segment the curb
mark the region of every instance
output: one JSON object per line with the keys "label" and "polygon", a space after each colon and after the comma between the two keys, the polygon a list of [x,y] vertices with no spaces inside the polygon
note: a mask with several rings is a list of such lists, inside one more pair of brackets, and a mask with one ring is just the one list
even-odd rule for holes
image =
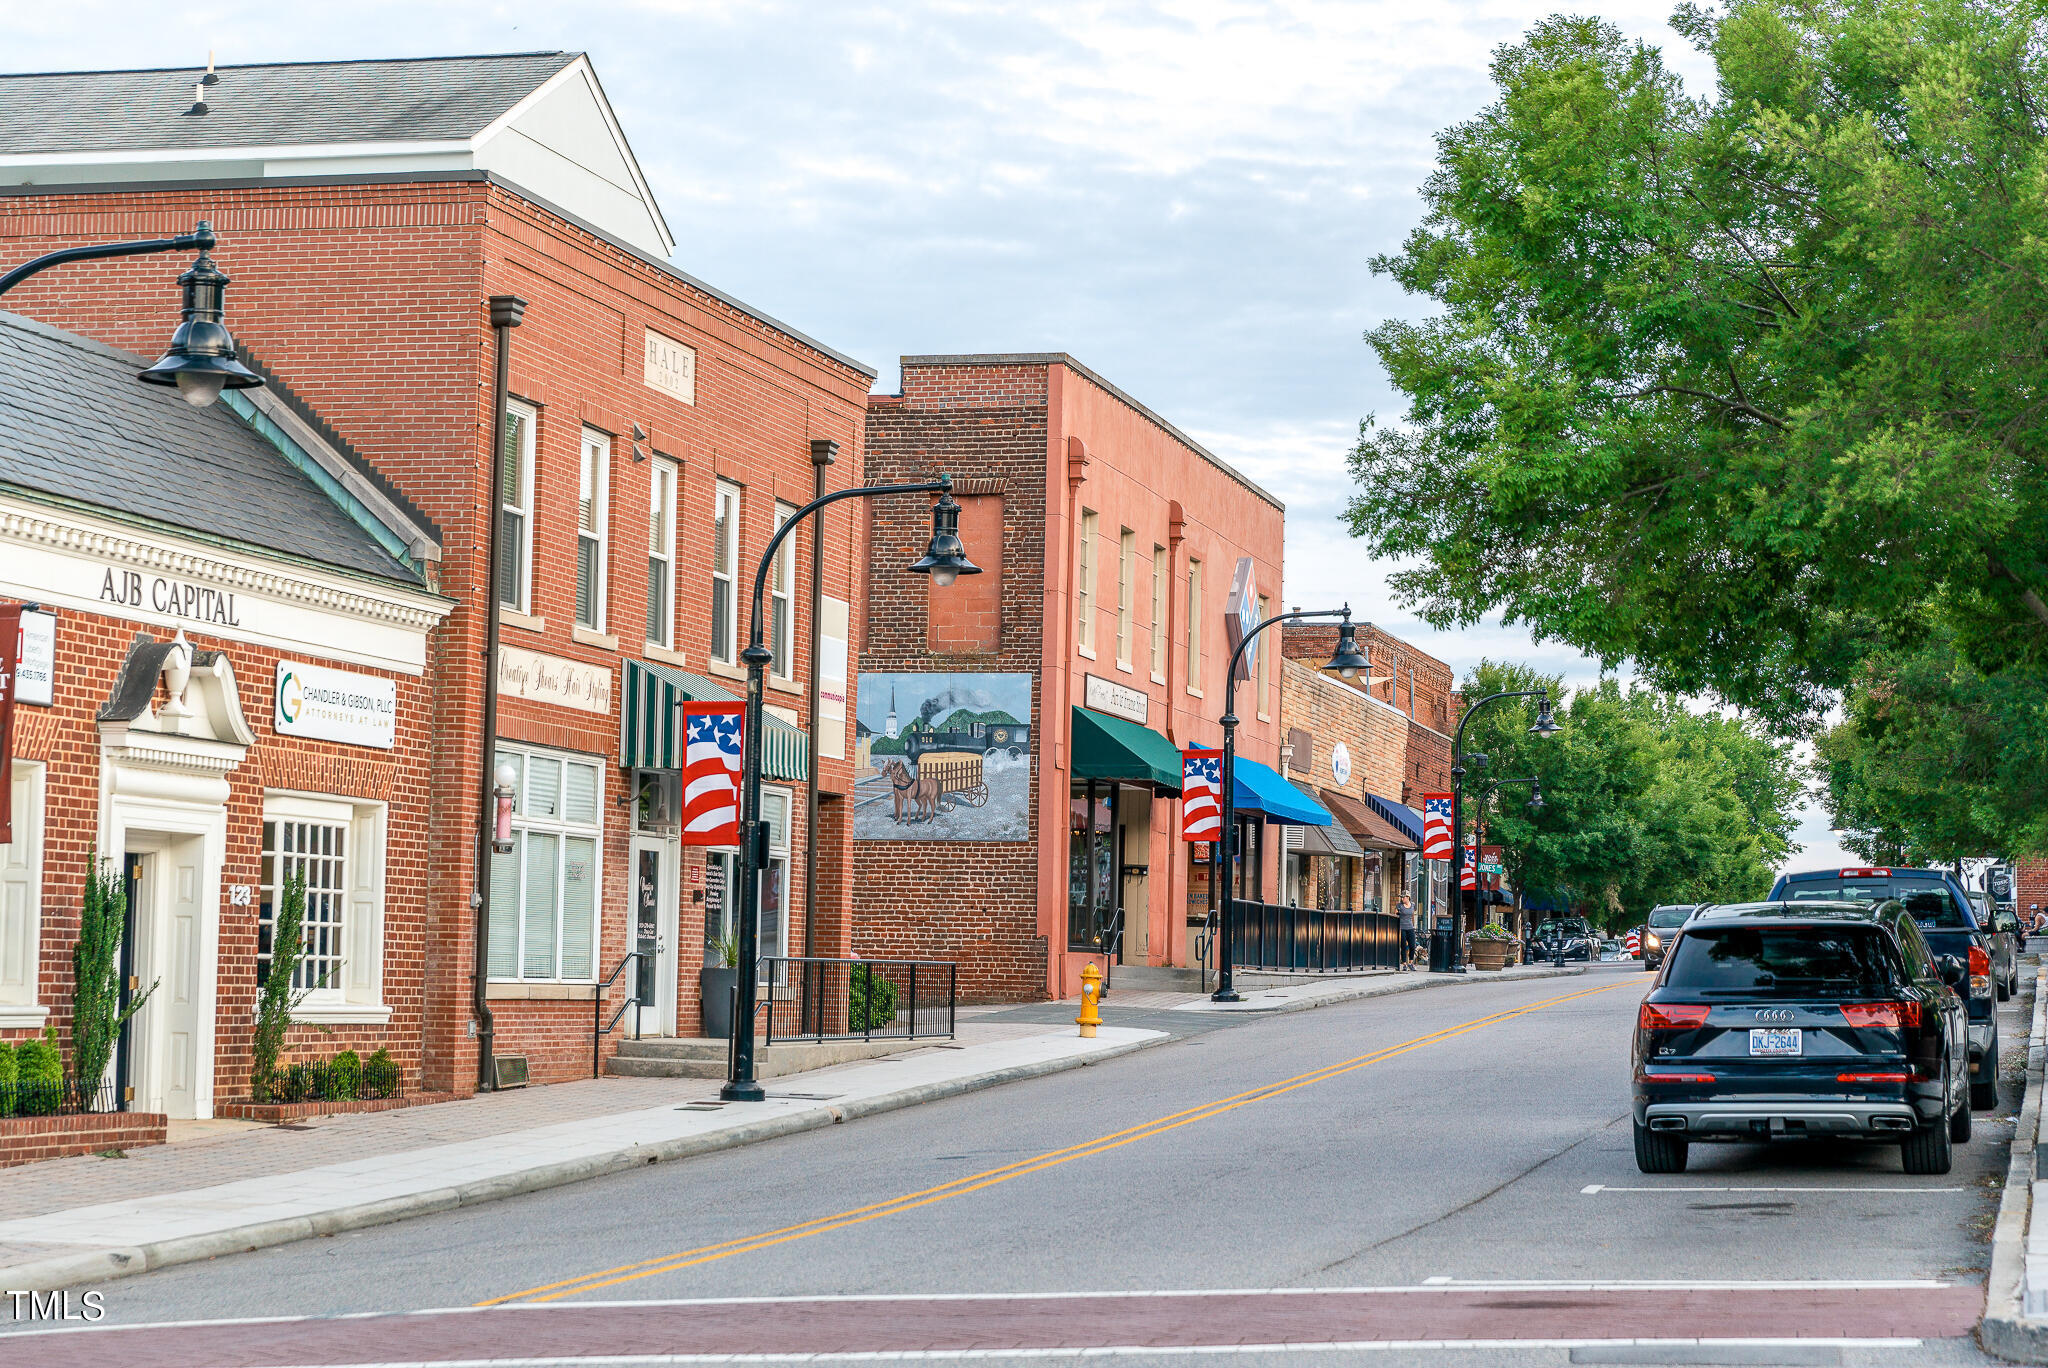
{"label": "curb", "polygon": [[[545,1190],[652,1164],[721,1151],[1094,1064],[1183,1038],[1164,1033],[1085,1055],[1036,1062],[897,1091],[653,1145],[639,1145],[598,1155],[541,1165],[512,1174],[297,1217],[137,1245],[61,1255],[0,1267],[0,1282],[7,1290],[52,1291],[389,1223]],[[1360,985],[1353,991],[1282,1001],[1253,1014],[1263,1017],[1303,1011],[1366,998],[1469,983],[1508,982],[1582,975],[1588,970],[1543,968],[1520,974],[1387,980]]]}
{"label": "curb", "polygon": [[595,1156],[540,1165],[520,1172],[383,1200],[336,1208],[325,1212],[133,1246],[67,1254],[0,1267],[0,1281],[8,1290],[53,1291],[85,1283],[107,1281],[179,1265],[413,1218],[561,1186],[651,1164],[725,1150],[877,1114],[1090,1065],[1164,1043],[1177,1037],[1162,1034],[1084,1055],[1035,1062],[893,1092],[654,1145],[638,1145]]}
{"label": "curb", "polygon": [[2002,1197],[1993,1230],[1991,1263],[1986,1282],[1985,1310],[1976,1337],[1984,1351],[2021,1363],[2048,1364],[2048,1323],[2023,1318],[2022,1284],[2041,1116],[2044,1066],[2048,1064],[2048,964],[2037,965],[2033,1016],[2028,1040],[2025,1094],[2015,1127]]}

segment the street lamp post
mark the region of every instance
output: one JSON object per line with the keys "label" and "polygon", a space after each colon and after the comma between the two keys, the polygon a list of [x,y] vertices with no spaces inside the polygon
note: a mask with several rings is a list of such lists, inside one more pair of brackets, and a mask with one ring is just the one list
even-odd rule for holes
{"label": "street lamp post", "polygon": [[1559,730],[1546,689],[1517,691],[1502,691],[1482,698],[1465,710],[1454,735],[1452,777],[1454,785],[1451,829],[1453,835],[1450,880],[1454,911],[1441,961],[1448,972],[1464,972],[1461,942],[1463,912],[1462,881],[1465,847],[1463,837],[1463,782],[1465,774],[1463,739],[1469,721],[1488,705],[1509,698],[1534,697],[1539,700],[1538,717],[1529,730],[1534,735],[1547,737]]}
{"label": "street lamp post", "polygon": [[1211,999],[1218,1002],[1236,1002],[1242,999],[1233,986],[1233,855],[1235,842],[1234,787],[1235,730],[1239,720],[1234,713],[1235,674],[1244,652],[1260,632],[1277,623],[1308,618],[1341,618],[1339,639],[1331,660],[1321,668],[1348,679],[1371,669],[1370,655],[1357,649],[1348,605],[1338,610],[1296,611],[1277,615],[1255,625],[1236,645],[1226,669],[1224,711],[1220,721],[1223,731],[1223,752],[1221,782],[1221,840],[1212,847],[1216,852],[1212,883],[1220,885],[1217,958],[1219,983]]}
{"label": "street lamp post", "polygon": [[773,654],[764,644],[764,603],[768,577],[780,544],[806,517],[839,500],[897,494],[936,493],[941,496],[932,511],[932,532],[925,555],[905,569],[930,576],[932,583],[944,588],[960,575],[982,573],[966,556],[957,532],[960,506],[951,496],[952,478],[943,474],[930,481],[849,488],[819,496],[792,514],[772,536],[760,559],[754,583],[749,643],[742,655],[748,669],[743,736],[742,806],[740,827],[741,873],[737,985],[732,1028],[735,1037],[730,1076],[720,1094],[727,1101],[761,1101],[766,1093],[755,1077],[754,1020],[758,992],[759,878],[767,860],[769,832],[759,819],[764,677]]}
{"label": "street lamp post", "polygon": [[233,339],[223,323],[225,288],[231,279],[219,270],[208,254],[219,242],[209,222],[201,220],[192,233],[169,238],[86,245],[60,249],[32,259],[0,275],[0,295],[43,270],[76,261],[196,249],[200,254],[190,269],[178,278],[183,297],[181,322],[162,358],[137,376],[142,382],[176,387],[187,402],[199,408],[212,404],[224,388],[242,389],[262,386],[262,378],[240,364]]}

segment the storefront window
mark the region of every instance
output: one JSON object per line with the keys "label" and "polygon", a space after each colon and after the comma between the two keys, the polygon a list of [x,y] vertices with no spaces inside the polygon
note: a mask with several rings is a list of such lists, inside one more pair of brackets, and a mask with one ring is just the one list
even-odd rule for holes
{"label": "storefront window", "polygon": [[1114,785],[1091,782],[1075,786],[1070,801],[1069,838],[1069,950],[1111,950],[1116,928],[1116,907]]}
{"label": "storefront window", "polygon": [[[762,958],[782,958],[792,953],[787,947],[790,848],[789,817],[793,795],[786,789],[767,787],[761,793],[761,815],[769,830],[769,862],[761,872],[759,890],[758,956]],[[724,965],[721,942],[738,936],[737,915],[741,874],[736,850],[710,850],[706,856],[704,915],[704,963],[712,968]]]}
{"label": "storefront window", "polygon": [[511,853],[492,857],[488,971],[493,979],[590,982],[595,976],[600,878],[600,767],[596,761],[544,752],[500,749],[499,760],[512,766],[519,777],[515,789]]}

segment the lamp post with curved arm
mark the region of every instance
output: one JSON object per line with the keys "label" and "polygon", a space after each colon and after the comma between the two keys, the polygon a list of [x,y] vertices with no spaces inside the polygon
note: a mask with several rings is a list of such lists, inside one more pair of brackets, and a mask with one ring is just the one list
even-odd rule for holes
{"label": "lamp post with curved arm", "polygon": [[754,1020],[758,995],[759,879],[768,857],[769,832],[760,819],[760,799],[764,677],[774,653],[764,645],[764,605],[767,581],[780,545],[804,519],[826,506],[845,499],[916,493],[938,493],[941,497],[932,509],[932,532],[926,554],[905,570],[929,576],[934,585],[948,586],[960,575],[982,573],[966,556],[958,534],[959,504],[951,497],[952,479],[943,473],[931,481],[852,487],[819,496],[790,515],[771,537],[761,557],[754,583],[749,643],[742,656],[748,671],[743,734],[742,809],[739,829],[741,860],[738,961],[732,1030],[734,1037],[730,1075],[720,1094],[727,1101],[762,1101],[766,1093],[754,1075]]}
{"label": "lamp post with curved arm", "polygon": [[1451,827],[1453,835],[1450,880],[1454,911],[1448,928],[1441,928],[1447,940],[1432,953],[1432,968],[1440,965],[1445,972],[1464,972],[1461,943],[1463,914],[1462,883],[1465,849],[1463,834],[1463,780],[1466,773],[1463,740],[1466,728],[1474,717],[1487,706],[1505,699],[1531,697],[1539,699],[1538,717],[1529,730],[1531,734],[1547,737],[1559,730],[1546,689],[1498,692],[1484,697],[1464,710],[1453,738],[1453,806]]}
{"label": "lamp post with curved arm", "polygon": [[1280,614],[1259,623],[1246,633],[1232,652],[1226,672],[1224,710],[1220,723],[1224,731],[1220,798],[1222,823],[1219,841],[1212,844],[1212,884],[1220,885],[1217,958],[1219,984],[1211,999],[1218,1002],[1236,1002],[1242,999],[1233,986],[1233,898],[1231,889],[1235,832],[1234,786],[1235,730],[1239,720],[1234,713],[1235,678],[1238,665],[1250,643],[1265,629],[1277,623],[1301,619],[1337,617],[1341,619],[1339,638],[1331,659],[1321,669],[1349,679],[1372,668],[1369,655],[1357,648],[1348,605],[1338,610],[1300,611]]}

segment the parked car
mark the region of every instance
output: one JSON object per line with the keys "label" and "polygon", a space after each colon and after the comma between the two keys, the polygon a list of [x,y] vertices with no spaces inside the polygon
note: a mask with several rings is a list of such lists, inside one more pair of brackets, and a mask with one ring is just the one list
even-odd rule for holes
{"label": "parked car", "polygon": [[1987,892],[1977,891],[1969,894],[1974,916],[1980,928],[1990,927],[1988,935],[1991,949],[1992,973],[1998,1000],[2007,1000],[2017,991],[2019,976],[2019,958],[2023,948],[2016,914],[2008,910],[1997,908]]}
{"label": "parked car", "polygon": [[1698,905],[1687,904],[1683,905],[1663,905],[1653,909],[1642,932],[1640,951],[1645,970],[1655,970],[1663,961],[1666,945],[1674,938],[1677,931],[1693,913]]}
{"label": "parked car", "polygon": [[1668,951],[1666,966],[1640,1008],[1633,1053],[1634,1149],[1643,1173],[1683,1172],[1691,1143],[1842,1139],[1899,1143],[1906,1173],[1939,1175],[1951,1169],[1953,1144],[1968,1140],[1972,1130],[1966,1006],[1955,989],[1969,974],[1962,959],[1935,951],[1905,903],[1817,900],[1710,907],[1688,921]]}
{"label": "parked car", "polygon": [[1538,926],[1531,941],[1531,960],[1552,960],[1557,958],[1560,947],[1566,960],[1593,961],[1599,954],[1599,941],[1588,922],[1580,918],[1551,919]]}
{"label": "parked car", "polygon": [[1954,955],[1967,966],[1966,986],[1958,986],[1967,1004],[1972,1107],[1986,1109],[1996,1106],[1999,1045],[1989,931],[1978,926],[1966,892],[1952,874],[1944,870],[1889,867],[1852,867],[1780,875],[1769,895],[1772,901],[1803,902],[1841,900],[1872,903],[1894,898],[1904,903],[1935,955]]}

